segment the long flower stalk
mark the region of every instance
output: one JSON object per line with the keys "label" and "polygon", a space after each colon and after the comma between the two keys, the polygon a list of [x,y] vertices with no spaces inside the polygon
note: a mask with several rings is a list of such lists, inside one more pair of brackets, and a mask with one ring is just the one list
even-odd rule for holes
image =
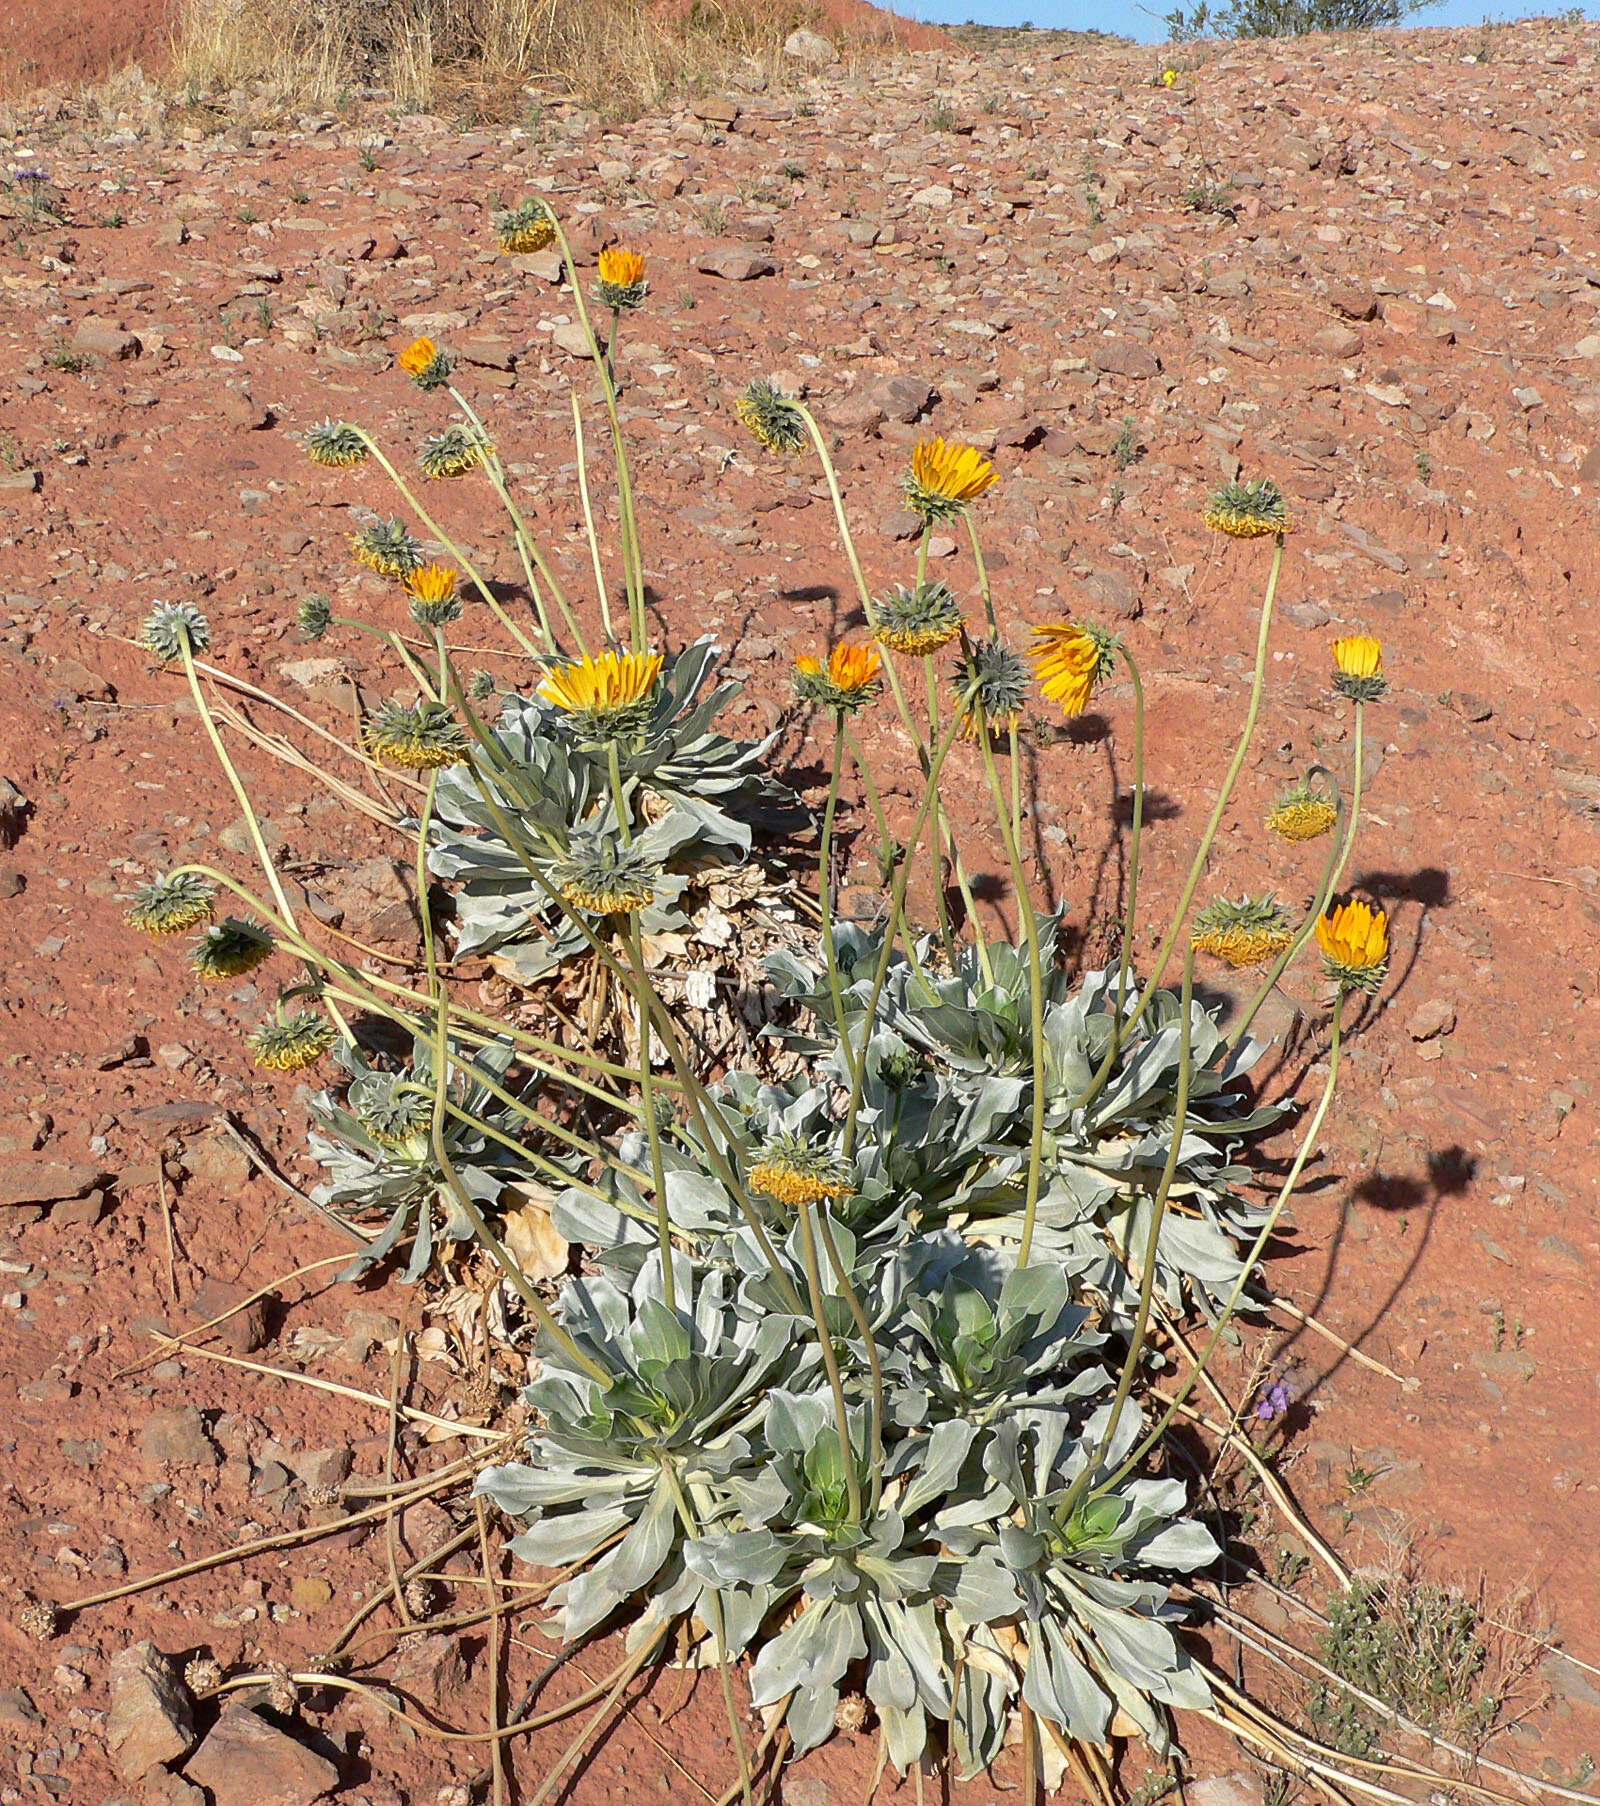
{"label": "long flower stalk", "polygon": [[[1032,1110],[1023,1225],[1019,1242],[1018,1267],[1026,1267],[1030,1263],[1041,1180],[1046,1092],[1042,949],[1037,918],[1023,866],[1018,840],[1013,832],[991,742],[989,723],[979,710],[977,734],[1016,893],[1019,921],[1029,961],[1032,1086]],[[1011,737],[1012,760],[1016,758],[1015,733]]]}
{"label": "long flower stalk", "polygon": [[1160,1235],[1174,1182],[1187,1122],[1192,1072],[1192,1017],[1194,950],[1191,945],[1185,955],[1180,1000],[1179,1066],[1170,1143],[1155,1195],[1151,1199],[1150,1225],[1143,1254],[1138,1304],[1131,1337],[1106,1424],[1096,1448],[1069,1487],[1061,1508],[1062,1519],[1068,1518],[1094,1484],[1095,1475],[1115,1442],[1116,1432],[1144,1357],[1157,1275]]}
{"label": "long flower stalk", "polygon": [[1328,1073],[1324,1087],[1293,1162],[1278,1195],[1246,1257],[1225,1306],[1219,1314],[1204,1350],[1154,1426],[1112,1475],[1094,1489],[1097,1494],[1112,1490],[1155,1450],[1207,1370],[1226,1329],[1240,1306],[1244,1293],[1295,1190],[1306,1162],[1316,1145],[1338,1081],[1342,1044],[1342,1014],[1347,993],[1340,989],[1334,1007]]}
{"label": "long flower stalk", "polygon": [[1074,1109],[1085,1109],[1100,1095],[1112,1072],[1116,1051],[1137,1029],[1155,994],[1188,913],[1253,738],[1262,700],[1270,632],[1284,548],[1284,534],[1276,532],[1274,552],[1259,622],[1255,663],[1245,721],[1233,756],[1204,831],[1169,928],[1121,1038],[1114,1036],[1106,1055],[1083,1094],[1074,1101]]}

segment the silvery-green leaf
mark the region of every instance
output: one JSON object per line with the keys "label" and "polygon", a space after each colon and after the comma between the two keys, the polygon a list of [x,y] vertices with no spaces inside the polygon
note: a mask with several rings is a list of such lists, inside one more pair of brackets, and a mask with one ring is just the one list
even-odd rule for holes
{"label": "silvery-green leaf", "polygon": [[1021,1612],[1023,1603],[1012,1576],[1004,1566],[987,1556],[979,1555],[960,1563],[953,1602],[964,1617],[972,1624],[986,1624],[1015,1617]]}
{"label": "silvery-green leaf", "polygon": [[790,1692],[808,1693],[835,1686],[850,1662],[866,1655],[866,1641],[855,1608],[831,1600],[807,1605],[797,1620],[762,1647],[750,1674],[752,1702],[758,1706],[771,1704]]}

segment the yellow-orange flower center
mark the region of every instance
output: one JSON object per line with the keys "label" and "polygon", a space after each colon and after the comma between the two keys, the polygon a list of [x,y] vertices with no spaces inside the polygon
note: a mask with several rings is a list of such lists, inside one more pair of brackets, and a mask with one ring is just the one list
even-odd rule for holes
{"label": "yellow-orange flower center", "polygon": [[397,361],[401,369],[411,376],[419,375],[431,367],[438,357],[438,348],[429,337],[418,337],[399,356]]}
{"label": "yellow-orange flower center", "polygon": [[1334,910],[1319,917],[1315,929],[1319,946],[1332,964],[1356,971],[1367,970],[1381,965],[1389,957],[1388,920],[1384,911],[1357,900],[1335,906]]}
{"label": "yellow-orange flower center", "polygon": [[632,287],[644,280],[646,268],[646,258],[640,253],[616,247],[611,247],[600,251],[598,264],[601,282],[620,288]]}
{"label": "yellow-orange flower center", "polygon": [[982,495],[999,480],[993,464],[972,445],[936,438],[918,442],[913,451],[912,464],[913,481],[919,490],[952,502],[967,503]]}

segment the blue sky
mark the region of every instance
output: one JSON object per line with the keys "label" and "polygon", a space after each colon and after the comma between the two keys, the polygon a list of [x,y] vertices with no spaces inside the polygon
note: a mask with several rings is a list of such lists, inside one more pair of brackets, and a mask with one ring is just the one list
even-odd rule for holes
{"label": "blue sky", "polygon": [[[1161,42],[1167,37],[1161,21],[1177,0],[1149,0],[1148,7],[1135,4],[1133,0],[890,0],[894,11],[934,23],[1032,24],[1043,27],[1102,30],[1146,42]],[[1503,20],[1566,11],[1565,0],[1551,0],[1544,6],[1495,4],[1495,0],[1444,0],[1417,13],[1411,23],[1418,25],[1477,25],[1486,19]],[[1591,0],[1582,8],[1588,18],[1600,18],[1600,0]]]}

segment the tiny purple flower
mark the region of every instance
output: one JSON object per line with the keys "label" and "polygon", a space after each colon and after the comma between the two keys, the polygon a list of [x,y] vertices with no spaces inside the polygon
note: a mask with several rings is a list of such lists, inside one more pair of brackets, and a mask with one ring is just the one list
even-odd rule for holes
{"label": "tiny purple flower", "polygon": [[18,168],[13,172],[14,181],[41,184],[48,183],[51,179],[47,169],[31,165]]}
{"label": "tiny purple flower", "polygon": [[1281,1377],[1270,1382],[1259,1395],[1254,1407],[1254,1415],[1259,1423],[1270,1423],[1286,1414],[1295,1399],[1294,1389],[1288,1379]]}

